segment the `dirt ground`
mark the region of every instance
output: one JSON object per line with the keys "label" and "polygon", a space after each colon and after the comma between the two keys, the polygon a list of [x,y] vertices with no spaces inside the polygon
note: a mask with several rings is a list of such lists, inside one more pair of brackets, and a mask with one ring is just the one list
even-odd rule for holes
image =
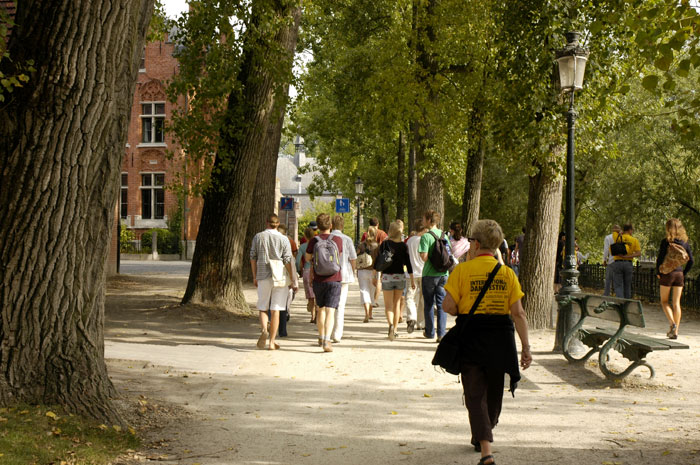
{"label": "dirt ground", "polygon": [[[357,286],[351,288],[346,311],[345,336],[332,353],[323,353],[316,344],[315,327],[310,324],[302,294],[294,302],[287,338],[281,338],[282,351],[257,350],[255,344],[259,331],[255,313],[236,315],[199,308],[177,308],[187,278],[164,275],[120,276],[109,281],[106,311],[105,350],[111,377],[122,396],[119,402],[128,419],[145,438],[145,449],[127,455],[116,463],[209,464],[477,464],[479,457],[468,445],[470,432],[457,378],[434,370],[430,363],[436,344],[417,331],[408,336],[403,325],[398,339],[390,343],[382,310],[370,324],[363,324]],[[605,380],[593,361],[584,366],[569,365],[562,355],[551,352],[555,333],[550,330],[531,331],[534,365],[525,372],[514,399],[506,391],[501,421],[495,432],[494,450],[497,464],[700,464],[700,362],[700,321],[685,318],[679,342],[687,343],[691,349],[649,353],[647,360],[656,368],[656,377],[649,380],[647,370],[641,367],[620,384]],[[667,326],[658,305],[645,304],[646,334],[663,338]],[[255,290],[245,290],[249,302],[255,303]]]}

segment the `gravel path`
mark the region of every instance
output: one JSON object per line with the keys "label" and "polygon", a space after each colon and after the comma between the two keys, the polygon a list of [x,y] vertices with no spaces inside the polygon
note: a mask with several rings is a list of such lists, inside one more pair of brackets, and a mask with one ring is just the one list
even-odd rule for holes
{"label": "gravel path", "polygon": [[[147,448],[130,459],[140,463],[187,464],[477,464],[479,456],[468,447],[469,427],[457,378],[434,370],[430,363],[436,344],[417,331],[408,336],[402,324],[398,340],[389,342],[383,312],[375,312],[375,320],[363,325],[357,286],[351,287],[346,313],[345,336],[332,353],[323,353],[316,343],[315,327],[309,323],[302,295],[294,303],[288,338],[281,338],[282,351],[256,350],[257,319],[195,311],[183,312],[174,306],[185,289],[186,277],[143,276],[112,279],[108,291],[105,351],[112,378],[123,396],[124,407],[142,410],[133,417],[147,438]],[[591,361],[587,366],[570,366],[561,355],[551,353],[554,331],[536,331],[531,334],[534,362],[521,383],[514,399],[506,391],[500,425],[495,429],[495,455],[498,464],[700,464],[700,395],[696,384],[700,378],[700,323],[685,322],[680,341],[690,344],[691,350],[649,354],[648,358],[658,373],[652,381],[642,368],[622,383],[607,382]],[[648,334],[661,337],[666,327],[657,305],[646,305]],[[254,289],[247,289],[247,298],[254,303]]]}

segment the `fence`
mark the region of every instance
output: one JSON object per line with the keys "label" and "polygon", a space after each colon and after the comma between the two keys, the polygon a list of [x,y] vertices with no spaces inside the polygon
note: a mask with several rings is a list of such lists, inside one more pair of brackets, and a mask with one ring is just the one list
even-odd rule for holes
{"label": "fence", "polygon": [[[633,295],[649,301],[659,302],[659,284],[656,276],[654,267],[642,266],[634,266],[632,288]],[[579,280],[579,286],[598,289],[604,289],[606,267],[599,264],[583,264],[578,267],[580,273]],[[686,278],[681,301],[683,308],[692,308],[696,310],[700,310],[700,276],[694,279]]]}

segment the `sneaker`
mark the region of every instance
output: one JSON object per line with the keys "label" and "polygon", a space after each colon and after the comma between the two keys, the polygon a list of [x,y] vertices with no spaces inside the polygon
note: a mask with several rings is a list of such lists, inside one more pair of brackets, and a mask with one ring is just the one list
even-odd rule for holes
{"label": "sneaker", "polygon": [[267,330],[266,330],[261,333],[261,334],[257,342],[257,347],[260,349],[264,349],[266,346],[267,340],[269,336],[269,334]]}
{"label": "sneaker", "polygon": [[407,323],[407,333],[409,334],[413,333],[413,332],[415,328],[416,322],[415,320],[411,320],[409,319]]}
{"label": "sneaker", "polygon": [[396,334],[394,331],[393,325],[389,325],[388,336],[389,340],[393,341],[395,339],[396,335]]}
{"label": "sneaker", "polygon": [[323,346],[323,351],[326,352],[332,352],[333,350],[332,346],[330,341],[325,341],[325,343]]}
{"label": "sneaker", "polygon": [[440,343],[442,339],[442,337],[438,336],[436,339],[436,343]]}

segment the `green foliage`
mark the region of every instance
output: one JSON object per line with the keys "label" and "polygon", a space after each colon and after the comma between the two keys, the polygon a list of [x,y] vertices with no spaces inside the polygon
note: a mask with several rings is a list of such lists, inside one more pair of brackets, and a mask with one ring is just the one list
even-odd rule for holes
{"label": "green foliage", "polygon": [[150,21],[146,39],[147,42],[156,42],[165,40],[165,37],[172,25],[172,21],[167,17],[162,0],[155,0],[153,10],[153,14]]}
{"label": "green foliage", "polygon": [[129,432],[121,432],[120,428],[102,424],[66,413],[60,406],[35,406],[21,405],[8,408],[0,408],[0,463],[8,465],[47,464],[62,463],[99,465],[112,463],[120,455],[127,451],[140,448],[140,442],[131,428]]}
{"label": "green foliage", "polygon": [[133,230],[129,229],[123,224],[120,229],[120,236],[119,245],[121,253],[135,253],[135,248],[133,242],[136,238],[135,234]]}
{"label": "green foliage", "polygon": [[[304,230],[306,229],[311,221],[315,221],[318,215],[324,213],[329,214],[332,218],[338,213],[335,213],[335,201],[329,202],[324,202],[320,200],[313,201],[313,207],[309,209],[298,219],[299,237],[303,237]],[[355,236],[355,222],[356,214],[353,214],[351,208],[351,212],[347,214],[340,214],[344,219],[344,227],[342,232],[350,237],[354,240]]]}
{"label": "green foliage", "polygon": [[[172,131],[186,154],[188,173],[196,173],[196,177],[189,177],[192,194],[199,195],[209,188],[225,189],[229,186],[212,186],[213,172],[228,172],[237,163],[236,148],[249,125],[253,123],[249,110],[251,102],[244,102],[245,84],[261,76],[247,76],[254,68],[273,77],[275,92],[282,92],[292,79],[290,67],[281,65],[291,57],[275,39],[280,30],[292,21],[291,12],[301,0],[241,2],[232,0],[217,2],[194,0],[189,2],[191,10],[175,20],[180,35],[173,38],[183,47],[178,51],[179,72],[170,83],[167,90],[169,101],[176,102],[182,96],[188,96],[188,105],[175,109],[168,130]],[[288,14],[280,14],[281,9]]]}
{"label": "green foliage", "polygon": [[10,29],[15,26],[14,20],[3,7],[0,7],[0,103],[5,102],[13,92],[17,88],[23,87],[30,79],[31,74],[35,72],[34,61],[30,59],[25,62],[18,62],[12,59],[7,49],[8,44],[7,39]]}
{"label": "green foliage", "polygon": [[180,236],[179,231],[174,233],[167,229],[154,228],[143,233],[141,237],[141,247],[143,252],[150,253],[152,250],[152,233],[157,231],[157,252],[161,254],[180,254],[181,252]]}

